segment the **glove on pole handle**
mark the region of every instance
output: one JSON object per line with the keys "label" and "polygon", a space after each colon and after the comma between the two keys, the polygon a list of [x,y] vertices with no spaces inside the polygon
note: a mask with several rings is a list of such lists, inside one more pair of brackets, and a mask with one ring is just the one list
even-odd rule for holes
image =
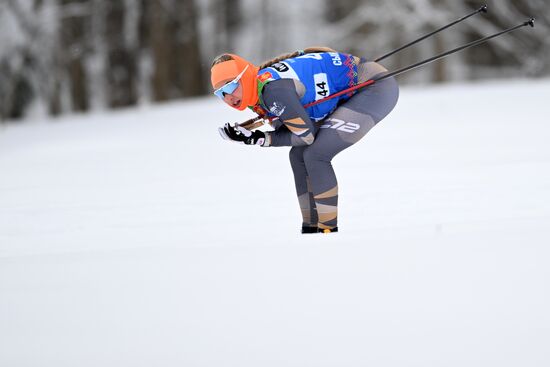
{"label": "glove on pole handle", "polygon": [[487,5],[484,5],[475,11],[459,19],[444,26],[421,37],[386,54],[374,60],[376,63],[396,53],[413,45],[446,29],[467,19],[477,14],[482,13],[487,13],[488,9]]}

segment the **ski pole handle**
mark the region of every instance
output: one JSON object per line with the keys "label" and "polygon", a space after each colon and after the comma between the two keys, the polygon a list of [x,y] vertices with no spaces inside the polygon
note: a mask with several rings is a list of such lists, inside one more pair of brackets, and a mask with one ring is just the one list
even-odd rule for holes
{"label": "ski pole handle", "polygon": [[248,130],[253,130],[258,128],[266,124],[267,124],[271,125],[273,120],[273,119],[268,118],[257,117],[253,118],[238,124],[238,126],[242,127]]}

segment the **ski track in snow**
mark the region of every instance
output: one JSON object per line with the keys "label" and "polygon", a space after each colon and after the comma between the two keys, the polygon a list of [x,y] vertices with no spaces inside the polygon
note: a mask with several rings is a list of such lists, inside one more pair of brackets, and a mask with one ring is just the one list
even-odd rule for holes
{"label": "ski track in snow", "polygon": [[66,117],[46,122],[37,121],[0,127],[0,366],[10,366],[400,366],[550,366],[550,266],[550,107],[550,81],[515,81],[403,89],[396,110],[358,143],[333,159],[340,186],[340,233],[331,235],[299,235],[301,221],[286,149],[250,147],[221,141],[216,128],[227,121],[244,121],[248,116],[209,98],[125,111]]}

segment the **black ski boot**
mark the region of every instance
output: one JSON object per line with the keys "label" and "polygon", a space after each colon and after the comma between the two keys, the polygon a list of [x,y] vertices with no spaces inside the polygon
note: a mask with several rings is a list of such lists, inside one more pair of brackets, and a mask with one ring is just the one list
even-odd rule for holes
{"label": "black ski boot", "polygon": [[319,229],[320,228],[316,227],[302,226],[301,233],[304,234],[318,233]]}

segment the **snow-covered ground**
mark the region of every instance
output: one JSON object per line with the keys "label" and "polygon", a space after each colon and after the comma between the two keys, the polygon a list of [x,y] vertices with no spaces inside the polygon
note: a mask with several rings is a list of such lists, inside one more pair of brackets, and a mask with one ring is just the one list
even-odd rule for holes
{"label": "snow-covered ground", "polygon": [[437,366],[550,366],[550,80],[403,89],[397,109],[359,143],[334,158],[340,189],[340,234],[300,235],[301,220],[285,148],[248,147],[222,141],[215,129],[225,121],[242,121],[248,117],[211,98],[157,107],[0,127],[0,366],[119,366],[274,366]]}

